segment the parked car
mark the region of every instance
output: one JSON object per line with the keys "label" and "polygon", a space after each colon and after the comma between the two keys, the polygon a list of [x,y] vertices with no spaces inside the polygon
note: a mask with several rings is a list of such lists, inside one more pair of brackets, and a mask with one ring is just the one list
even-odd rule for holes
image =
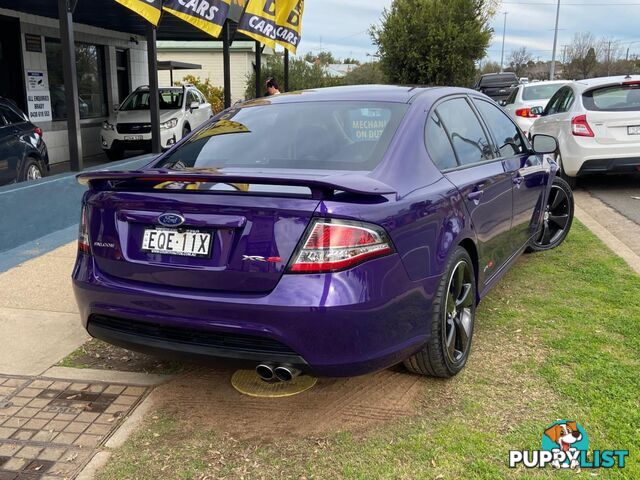
{"label": "parked car", "polygon": [[28,120],[27,116],[19,109],[13,101],[0,97],[0,185],[16,182],[39,179],[46,175],[49,170],[49,161],[47,148],[43,138],[43,131]]}
{"label": "parked car", "polygon": [[[122,159],[126,150],[151,150],[150,94],[148,85],[137,89],[125,99],[110,119],[104,122],[101,132],[101,140],[103,149],[110,160]],[[163,148],[169,148],[213,116],[211,105],[200,91],[192,85],[185,85],[181,87],[161,88],[159,93],[160,111],[161,144]]]}
{"label": "parked car", "polygon": [[540,107],[544,109],[551,98],[561,87],[570,83],[566,81],[548,81],[542,82],[522,84],[518,85],[511,93],[507,99],[500,102],[500,104],[516,122],[526,136],[534,122],[539,116],[539,109],[534,109],[534,107]]}
{"label": "parked car", "polygon": [[551,250],[564,240],[572,223],[573,203],[570,187],[555,175],[557,167],[547,154],[558,147],[553,137],[534,136],[532,147],[510,118],[489,98],[469,89],[355,86],[312,90],[251,101],[223,113],[139,172],[92,172],[79,175],[79,181],[90,186],[83,199],[77,261],[72,278],[83,324],[91,335],[117,345],[154,354],[224,359],[251,364],[263,379],[288,380],[301,371],[323,376],[351,376],[386,368],[403,361],[411,372],[449,378],[465,366],[469,353],[478,303],[525,250]]}
{"label": "parked car", "polygon": [[518,78],[514,72],[504,72],[502,73],[494,73],[482,75],[474,88],[479,91],[490,97],[497,102],[505,99],[510,95],[512,91],[518,84]]}
{"label": "parked car", "polygon": [[536,120],[530,130],[530,134],[545,134],[555,137],[559,144],[557,160],[561,168],[561,173],[567,182],[574,187],[578,177],[590,174],[628,173],[640,171],[640,76],[622,76],[591,79],[573,82],[559,90],[548,103],[540,118]]}

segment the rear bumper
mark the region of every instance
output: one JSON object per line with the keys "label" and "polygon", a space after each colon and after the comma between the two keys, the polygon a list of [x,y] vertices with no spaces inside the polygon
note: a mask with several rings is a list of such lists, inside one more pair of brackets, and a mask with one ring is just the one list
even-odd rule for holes
{"label": "rear bumper", "polygon": [[593,138],[583,137],[576,137],[568,134],[560,143],[560,149],[564,171],[570,176],[575,176],[598,173],[624,173],[636,171],[636,166],[640,165],[640,143],[602,144]]}
{"label": "rear bumper", "polygon": [[594,159],[585,161],[580,168],[577,176],[593,174],[614,174],[635,173],[640,172],[640,156],[634,157],[609,159],[605,158],[601,159]]}
{"label": "rear bumper", "polygon": [[347,271],[325,275],[284,275],[274,290],[267,294],[253,295],[152,287],[112,278],[98,272],[91,257],[80,256],[74,272],[74,289],[84,325],[91,335],[123,347],[167,357],[193,359],[199,361],[256,365],[262,362],[288,364],[319,376],[335,377],[359,375],[392,366],[416,352],[426,342],[430,328],[431,303],[439,278],[433,277],[416,283],[410,280],[397,254],[371,261]]}

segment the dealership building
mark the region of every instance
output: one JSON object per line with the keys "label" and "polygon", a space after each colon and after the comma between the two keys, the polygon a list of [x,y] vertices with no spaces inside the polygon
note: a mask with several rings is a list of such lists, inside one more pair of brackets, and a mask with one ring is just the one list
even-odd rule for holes
{"label": "dealership building", "polygon": [[[55,1],[51,1],[53,9],[42,8],[43,13],[49,12],[55,14],[54,18],[0,7],[0,92],[0,96],[11,99],[43,129],[52,165],[69,161],[68,133],[59,20]],[[102,151],[99,139],[99,129],[109,113],[132,89],[148,83],[147,44],[143,36],[83,24],[74,23],[82,147],[84,156],[96,155]]]}
{"label": "dealership building", "polygon": [[[190,54],[201,62],[190,67],[203,68],[203,77],[228,85],[225,94],[225,104],[230,105],[232,100],[241,98],[246,80],[255,67],[259,73],[262,49],[235,31],[235,27],[225,28],[217,48],[210,36],[172,15],[164,15],[160,27],[156,30],[137,14],[112,0],[0,0],[0,96],[14,101],[44,133],[54,171],[82,169],[82,159],[101,153],[100,130],[102,123],[130,92],[144,84],[156,89],[158,73],[156,61],[163,60],[179,61]],[[256,78],[256,91],[261,87],[259,74]],[[161,53],[156,50],[156,41],[164,47]],[[166,83],[166,72],[160,72],[160,79]],[[75,77],[77,84],[77,98],[73,93]],[[152,108],[151,123],[155,130],[154,112]],[[250,61],[252,53],[255,57],[255,64]],[[176,81],[185,76],[176,74]]]}

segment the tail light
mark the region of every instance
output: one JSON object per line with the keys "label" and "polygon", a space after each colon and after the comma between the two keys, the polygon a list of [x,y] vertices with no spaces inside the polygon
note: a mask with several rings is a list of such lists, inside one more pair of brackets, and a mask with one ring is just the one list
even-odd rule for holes
{"label": "tail light", "polygon": [[574,136],[589,137],[594,137],[595,135],[587,121],[586,115],[579,115],[581,116],[574,117],[571,122],[572,126],[572,132]]}
{"label": "tail light", "polygon": [[533,114],[531,108],[521,108],[523,109],[518,109],[515,111],[515,115],[520,117],[527,118],[538,118],[541,116],[539,115]]}
{"label": "tail light", "polygon": [[35,127],[33,132],[41,138],[43,138],[43,130],[39,127]]}
{"label": "tail light", "polygon": [[90,245],[87,213],[87,209],[86,205],[83,205],[81,213],[78,241],[78,248],[79,252],[89,255],[91,254]]}
{"label": "tail light", "polygon": [[385,231],[381,227],[361,222],[357,222],[327,219],[320,219],[314,221],[304,242],[294,255],[293,260],[289,267],[289,272],[300,273],[320,273],[333,272],[350,268],[367,260],[389,254],[395,251]]}

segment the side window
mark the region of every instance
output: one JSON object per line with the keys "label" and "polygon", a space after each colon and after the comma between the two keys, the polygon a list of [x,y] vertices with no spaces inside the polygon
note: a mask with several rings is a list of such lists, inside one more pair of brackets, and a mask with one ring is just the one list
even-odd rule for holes
{"label": "side window", "polygon": [[509,96],[505,101],[506,105],[510,105],[515,103],[516,99],[517,96],[520,89],[520,87],[514,89],[513,90]]}
{"label": "side window", "polygon": [[501,157],[508,157],[520,154],[525,151],[523,141],[518,129],[508,116],[496,106],[486,101],[474,99],[474,102],[494,137]]}
{"label": "side window", "polygon": [[572,89],[568,88],[567,89],[566,94],[563,98],[558,108],[557,113],[563,113],[568,111],[571,107],[573,103],[574,97],[574,93]]}
{"label": "side window", "polygon": [[550,100],[544,112],[545,116],[549,115],[553,115],[557,113],[561,103],[564,97],[567,92],[567,88],[562,88],[556,92]]}
{"label": "side window", "polygon": [[198,91],[197,93],[196,91],[198,98],[199,96],[200,103],[203,104],[207,103],[207,101],[203,94],[202,93]]}
{"label": "side window", "polygon": [[491,147],[478,118],[468,102],[463,98],[456,98],[442,103],[437,107],[436,112],[449,133],[452,144],[458,160],[461,165],[468,165],[489,160],[494,158]]}
{"label": "side window", "polygon": [[186,105],[188,109],[193,102],[194,102],[200,103],[199,99],[192,90],[189,90],[187,93],[187,100]]}
{"label": "side window", "polygon": [[12,109],[8,107],[3,106],[0,107],[0,111],[5,120],[7,124],[18,124],[27,122],[24,118]]}
{"label": "side window", "polygon": [[435,112],[429,115],[425,129],[425,143],[430,157],[437,167],[442,170],[458,167],[455,154],[448,136],[438,115]]}

